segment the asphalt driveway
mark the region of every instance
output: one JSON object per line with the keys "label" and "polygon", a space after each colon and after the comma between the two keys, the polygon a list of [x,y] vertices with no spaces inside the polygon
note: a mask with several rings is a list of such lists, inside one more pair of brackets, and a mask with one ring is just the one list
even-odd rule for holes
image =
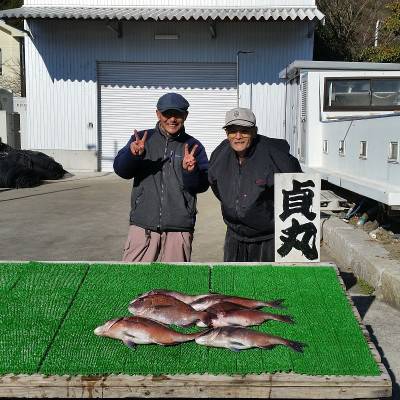
{"label": "asphalt driveway", "polygon": [[[36,188],[13,190],[4,190],[0,192],[0,260],[35,260],[52,261],[56,260],[75,261],[121,261],[123,246],[128,231],[130,202],[131,181],[126,181],[113,174],[85,174],[81,173],[70,178],[47,183]],[[192,261],[197,262],[222,261],[222,249],[225,231],[218,203],[210,191],[199,196],[198,207],[199,211],[195,235]]]}

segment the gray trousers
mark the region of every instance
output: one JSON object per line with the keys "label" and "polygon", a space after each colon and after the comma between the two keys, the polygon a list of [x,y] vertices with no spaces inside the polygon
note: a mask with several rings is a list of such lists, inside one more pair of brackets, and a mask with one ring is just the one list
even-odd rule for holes
{"label": "gray trousers", "polygon": [[274,238],[267,240],[256,242],[244,242],[239,240],[233,235],[229,229],[227,229],[224,246],[224,262],[273,262],[275,258],[274,243]]}
{"label": "gray trousers", "polygon": [[124,247],[123,262],[152,262],[156,261],[165,262],[189,262],[191,259],[193,233],[189,232],[156,232],[133,225],[129,227],[128,237]]}

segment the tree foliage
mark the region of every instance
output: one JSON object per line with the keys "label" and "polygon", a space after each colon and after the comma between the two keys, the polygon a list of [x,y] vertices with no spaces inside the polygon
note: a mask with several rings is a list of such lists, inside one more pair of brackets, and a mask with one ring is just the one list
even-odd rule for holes
{"label": "tree foliage", "polygon": [[12,59],[7,61],[3,63],[3,69],[6,65],[9,73],[0,75],[0,88],[8,89],[18,96],[21,96],[21,69],[19,61]]}
{"label": "tree foliage", "polygon": [[0,0],[0,9],[2,10],[7,9],[18,8],[22,6],[23,4],[23,0]]}
{"label": "tree foliage", "polygon": [[315,41],[315,54],[314,58],[317,60],[331,60],[352,61],[359,60],[361,54],[363,50],[373,45],[375,37],[376,21],[385,17],[388,11],[384,6],[388,3],[388,0],[317,0],[318,7],[325,15],[325,25],[319,25],[316,30]]}
{"label": "tree foliage", "polygon": [[[0,10],[3,10],[17,8],[21,7],[23,4],[23,0],[0,0]],[[19,29],[23,28],[23,20],[21,19],[12,19],[5,22]]]}
{"label": "tree foliage", "polygon": [[397,36],[400,35],[400,1],[395,1],[397,2],[390,3],[387,7],[391,12],[391,13],[385,22],[385,29]]}
{"label": "tree foliage", "polygon": [[363,50],[360,55],[360,60],[375,62],[400,62],[400,1],[395,1],[387,5],[387,9],[389,10],[389,14],[382,25],[382,27],[379,32],[381,38],[377,47],[371,46]]}

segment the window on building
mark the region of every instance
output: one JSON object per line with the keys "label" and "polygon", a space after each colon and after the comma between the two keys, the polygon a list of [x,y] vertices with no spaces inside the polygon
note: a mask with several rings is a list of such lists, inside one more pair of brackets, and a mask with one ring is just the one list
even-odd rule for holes
{"label": "window on building", "polygon": [[399,160],[399,144],[400,143],[392,141],[394,142],[390,142],[389,147],[389,154],[388,161],[391,162],[398,162]]}
{"label": "window on building", "polygon": [[364,78],[360,79],[354,78],[326,78],[325,83],[325,88],[324,111],[362,111],[366,110],[373,111],[381,111],[400,110],[400,78]]}
{"label": "window on building", "polygon": [[359,158],[364,159],[368,158],[367,157],[367,141],[360,141],[360,149]]}
{"label": "window on building", "polygon": [[328,151],[328,140],[323,140],[323,153],[326,153],[327,155]]}
{"label": "window on building", "polygon": [[339,154],[340,156],[344,156],[345,154],[345,140],[340,140],[339,143]]}

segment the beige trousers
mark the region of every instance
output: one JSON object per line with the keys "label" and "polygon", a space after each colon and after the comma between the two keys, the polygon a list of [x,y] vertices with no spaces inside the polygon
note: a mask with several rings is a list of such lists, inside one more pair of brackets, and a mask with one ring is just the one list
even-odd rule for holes
{"label": "beige trousers", "polygon": [[128,237],[124,248],[123,259],[124,262],[151,262],[155,261],[166,262],[189,262],[191,259],[193,233],[187,232],[164,232],[160,233],[152,231],[133,225],[129,227]]}

